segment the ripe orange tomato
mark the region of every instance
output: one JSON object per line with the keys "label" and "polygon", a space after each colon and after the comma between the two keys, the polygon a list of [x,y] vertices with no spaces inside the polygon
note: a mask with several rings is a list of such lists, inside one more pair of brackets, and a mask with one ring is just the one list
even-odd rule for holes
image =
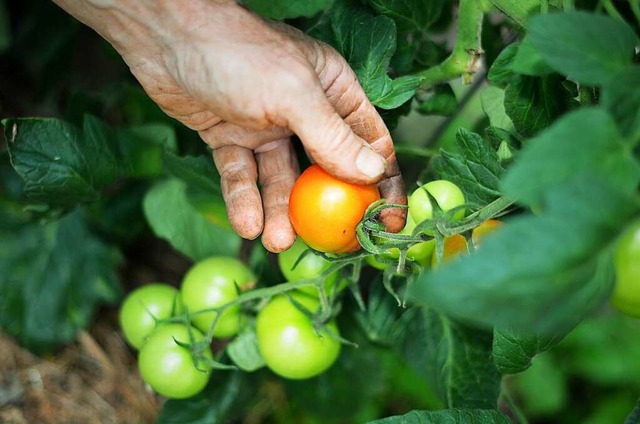
{"label": "ripe orange tomato", "polygon": [[291,192],[289,202],[289,216],[294,229],[301,239],[309,246],[316,250],[328,253],[342,253],[355,251],[360,247],[356,235],[356,227],[370,204],[380,199],[377,187],[373,185],[367,186],[354,184],[342,181],[332,176],[317,165],[312,165],[303,172],[297,180]]}
{"label": "ripe orange tomato", "polygon": [[[448,261],[459,255],[468,253],[468,247],[467,240],[461,234],[456,234],[451,236],[444,239],[444,246],[442,258],[442,262],[443,264]],[[435,270],[440,264],[434,251],[432,258],[432,266]]]}
{"label": "ripe orange tomato", "polygon": [[503,224],[502,222],[494,219],[490,219],[485,221],[475,228],[472,233],[472,241],[476,249],[480,245],[481,241],[487,234],[491,233]]}

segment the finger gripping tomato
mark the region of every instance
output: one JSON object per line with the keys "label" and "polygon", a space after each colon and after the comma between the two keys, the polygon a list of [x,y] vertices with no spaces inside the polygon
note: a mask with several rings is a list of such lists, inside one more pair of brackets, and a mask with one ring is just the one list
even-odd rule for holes
{"label": "finger gripping tomato", "polygon": [[292,190],[289,201],[289,216],[294,229],[301,239],[309,246],[316,250],[328,253],[343,253],[355,251],[359,248],[356,232],[356,227],[370,204],[380,199],[380,195],[376,186],[372,185],[358,185],[339,180],[329,174],[317,165],[312,165],[303,172],[297,180]]}

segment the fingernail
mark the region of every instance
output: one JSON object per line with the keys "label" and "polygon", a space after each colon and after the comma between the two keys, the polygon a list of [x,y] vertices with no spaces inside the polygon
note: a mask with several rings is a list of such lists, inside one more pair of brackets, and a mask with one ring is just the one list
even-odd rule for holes
{"label": "fingernail", "polygon": [[363,174],[372,179],[381,176],[385,172],[386,164],[384,158],[367,146],[363,146],[360,150],[356,158],[356,169]]}

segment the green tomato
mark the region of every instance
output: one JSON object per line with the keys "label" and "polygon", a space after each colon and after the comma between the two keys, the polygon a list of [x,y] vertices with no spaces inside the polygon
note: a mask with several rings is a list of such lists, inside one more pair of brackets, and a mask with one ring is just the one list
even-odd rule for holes
{"label": "green tomato", "polygon": [[[435,199],[440,208],[444,211],[448,211],[461,206],[465,204],[465,200],[464,195],[458,186],[446,180],[436,180],[425,184],[414,191],[410,196],[408,202],[409,212],[414,222],[420,223],[433,217],[433,209],[426,191]],[[454,219],[460,219],[464,217],[464,210],[460,209],[454,215]]]}
{"label": "green tomato", "polygon": [[155,283],[157,284],[148,284],[133,291],[126,297],[119,311],[119,321],[125,338],[130,345],[136,349],[140,349],[145,339],[152,333],[156,326],[157,321],[165,319],[184,312],[184,307],[179,293],[177,289],[166,284]]}
{"label": "green tomato", "polygon": [[[288,249],[278,254],[278,261],[279,267],[286,280],[290,282],[312,279],[320,275],[331,266],[331,262],[312,252],[307,253],[298,263],[297,260],[310,248],[298,237],[293,245]],[[339,272],[337,271],[328,276],[323,283],[326,291],[330,295],[335,288],[339,291],[344,289],[348,283],[345,279],[338,284]],[[318,290],[312,286],[299,288],[300,291],[313,296],[318,296]]]}
{"label": "green tomato", "polygon": [[[268,368],[280,376],[290,379],[304,379],[316,376],[327,370],[337,360],[342,344],[335,338],[340,335],[335,321],[328,322],[318,334],[314,328],[313,322],[284,295],[280,295],[271,299],[267,305],[258,313],[256,324],[256,329],[259,350]],[[320,307],[318,299],[299,293],[291,293],[290,297],[313,313]]]}
{"label": "green tomato", "polygon": [[[190,351],[187,347],[181,346],[175,342],[190,344],[189,330],[186,325],[177,323],[161,324],[145,342],[139,352],[138,363],[140,373],[144,381],[158,393],[166,397],[180,399],[188,398],[197,394],[206,386],[211,373],[206,364],[195,364]],[[197,329],[191,327],[191,332],[194,341],[202,340],[203,336]],[[204,356],[213,359],[211,352],[207,351]]]}
{"label": "green tomato", "polygon": [[637,221],[628,228],[619,241],[616,249],[615,258],[616,283],[610,300],[611,304],[620,311],[632,317],[640,318],[640,221]]}
{"label": "green tomato", "polygon": [[[198,262],[189,269],[182,282],[181,289],[182,298],[185,306],[191,314],[204,309],[221,306],[237,299],[238,293],[236,285],[241,288],[248,287],[255,282],[256,278],[250,269],[240,261],[231,257],[212,257]],[[226,309],[217,321],[212,336],[219,338],[226,338],[236,335],[239,329],[241,316],[239,304]],[[193,324],[204,333],[208,332],[218,314],[216,311],[193,316],[192,320]]]}
{"label": "green tomato", "polygon": [[[416,262],[421,265],[429,265],[431,257],[435,247],[435,240],[429,240],[424,242],[413,244],[407,251],[407,259]],[[412,215],[408,215],[405,227],[398,233],[401,234],[411,235],[416,226],[416,225],[411,216]],[[391,248],[384,256],[394,259],[399,258],[400,250],[396,248]],[[384,269],[387,267],[385,266],[378,269]]]}

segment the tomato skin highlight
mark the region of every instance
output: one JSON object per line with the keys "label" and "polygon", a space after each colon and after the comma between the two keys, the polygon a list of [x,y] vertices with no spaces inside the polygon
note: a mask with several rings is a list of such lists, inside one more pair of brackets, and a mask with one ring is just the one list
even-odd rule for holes
{"label": "tomato skin highlight", "polygon": [[300,238],[309,246],[319,251],[329,253],[344,253],[356,251],[360,248],[356,234],[356,227],[370,204],[380,199],[380,195],[376,186],[372,185],[368,186],[348,183],[335,178],[315,164],[305,170],[296,181],[291,192],[289,202],[289,216],[294,229]]}
{"label": "tomato skin highlight", "polygon": [[640,221],[636,221],[623,234],[616,247],[614,262],[616,277],[616,282],[610,300],[611,305],[621,312],[632,317],[640,318]]}
{"label": "tomato skin highlight", "polygon": [[[327,370],[338,358],[341,348],[341,343],[330,335],[340,336],[335,321],[330,321],[317,333],[310,318],[301,311],[284,295],[279,295],[271,299],[267,305],[259,312],[256,322],[256,329],[259,350],[268,368],[281,377],[292,379],[307,379],[318,375]],[[289,293],[292,298],[311,312],[315,312],[320,306],[318,299],[299,293]]]}
{"label": "tomato skin highlight", "polygon": [[[239,297],[236,285],[241,288],[256,282],[256,277],[248,267],[236,258],[219,256],[215,256],[199,261],[188,270],[183,279],[181,287],[181,294],[185,306],[190,313],[209,308],[221,306]],[[240,323],[240,305],[235,305],[226,309],[217,321],[212,335],[217,338],[226,338],[238,334]],[[192,317],[193,325],[204,333],[208,332],[218,312],[209,312]]]}
{"label": "tomato skin highlight", "polygon": [[184,312],[184,307],[179,293],[177,289],[169,285],[160,283],[154,283],[145,285],[136,289],[129,293],[123,302],[119,312],[119,322],[126,340],[134,349],[140,349],[145,339],[154,331],[157,321],[165,319]]}
{"label": "tomato skin highlight", "polygon": [[[182,399],[192,397],[204,389],[211,375],[211,370],[205,370],[205,364],[195,365],[190,352],[187,348],[177,344],[176,340],[182,343],[190,343],[189,330],[185,324],[171,323],[160,325],[145,342],[140,350],[138,361],[139,371],[144,381],[148,384],[158,393],[169,398]],[[194,328],[190,328],[195,341],[202,339],[204,335]],[[207,351],[204,356],[213,359],[211,352]]]}

